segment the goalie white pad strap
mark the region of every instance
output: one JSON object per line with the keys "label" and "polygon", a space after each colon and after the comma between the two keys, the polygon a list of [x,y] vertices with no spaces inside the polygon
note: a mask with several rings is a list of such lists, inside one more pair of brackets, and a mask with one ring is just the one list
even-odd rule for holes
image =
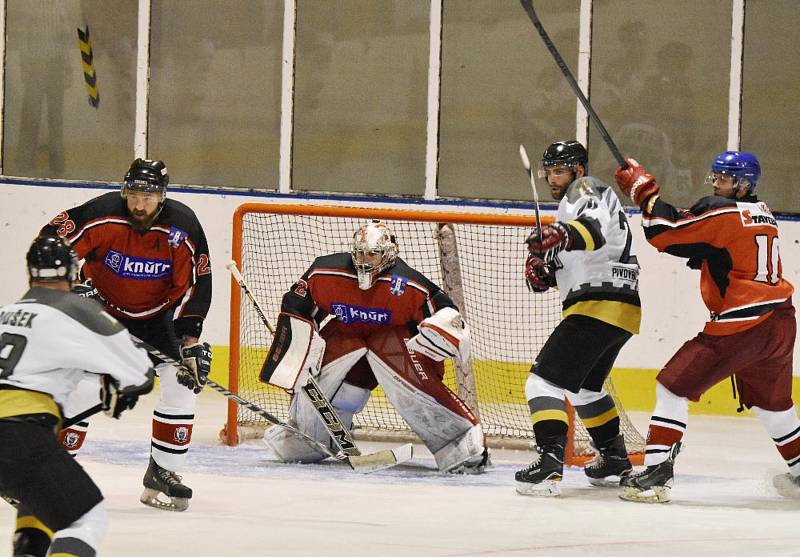
{"label": "goalie white pad strap", "polygon": [[[311,361],[316,355],[309,358],[314,332],[314,327],[311,322],[283,313],[278,316],[276,331],[270,350],[261,370],[260,381],[288,390],[293,389],[301,372],[305,367],[307,360]],[[324,354],[324,342],[322,351]]]}
{"label": "goalie white pad strap", "polygon": [[408,348],[422,354],[436,361],[440,361],[446,358],[456,358],[463,362],[469,358],[469,329],[458,311],[449,307],[440,310],[421,322],[418,327],[418,334],[408,341]]}

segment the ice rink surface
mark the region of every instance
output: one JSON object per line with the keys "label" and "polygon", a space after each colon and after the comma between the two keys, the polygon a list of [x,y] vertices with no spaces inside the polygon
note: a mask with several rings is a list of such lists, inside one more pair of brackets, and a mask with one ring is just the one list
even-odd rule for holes
{"label": "ice rink surface", "polygon": [[[288,465],[269,461],[270,454],[259,441],[230,449],[216,439],[224,419],[226,399],[209,389],[200,396],[193,443],[183,481],[195,491],[189,510],[180,514],[146,507],[138,501],[149,452],[150,413],[156,398],[151,395],[119,421],[95,417],[79,460],[104,492],[109,513],[109,532],[99,555],[118,557],[328,556],[433,557],[560,555],[667,556],[800,555],[800,500],[778,497],[771,484],[772,475],[786,472],[777,452],[756,419],[691,416],[684,449],[676,463],[676,482],[669,505],[649,505],[620,501],[616,490],[591,487],[579,468],[566,469],[560,498],[538,498],[516,495],[512,475],[533,457],[526,451],[494,451],[494,470],[480,476],[444,476],[435,471],[432,456],[419,446],[411,463],[368,475],[356,474],[338,461],[312,465]],[[10,506],[2,506],[1,554],[9,554],[15,513]],[[634,413],[633,420],[644,432],[648,416]],[[375,443],[359,443],[368,451],[379,447]]]}

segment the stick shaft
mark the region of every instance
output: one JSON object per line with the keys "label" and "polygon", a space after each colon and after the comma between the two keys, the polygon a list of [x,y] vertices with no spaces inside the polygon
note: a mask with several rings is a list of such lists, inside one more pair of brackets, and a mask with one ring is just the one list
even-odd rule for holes
{"label": "stick shaft", "polygon": [[601,136],[619,165],[623,168],[628,168],[627,163],[597,114],[592,107],[557,49],[545,30],[533,7],[532,0],[520,0],[522,5],[530,19],[559,68],[600,133]]}

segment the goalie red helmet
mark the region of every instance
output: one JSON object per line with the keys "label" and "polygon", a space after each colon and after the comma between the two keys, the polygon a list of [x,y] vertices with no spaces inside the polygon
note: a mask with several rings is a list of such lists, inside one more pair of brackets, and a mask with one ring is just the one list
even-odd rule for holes
{"label": "goalie red helmet", "polygon": [[368,224],[363,225],[354,233],[351,252],[353,263],[357,272],[359,288],[366,290],[371,287],[377,275],[394,265],[399,250],[394,236],[386,225],[376,220]]}
{"label": "goalie red helmet", "polygon": [[78,268],[78,262],[76,254],[65,240],[57,236],[43,235],[34,239],[26,255],[29,281],[51,282],[66,280],[72,283],[76,280]]}
{"label": "goalie red helmet", "polygon": [[124,178],[121,192],[124,198],[129,191],[138,191],[160,193],[162,203],[166,198],[166,192],[169,181],[169,176],[164,162],[160,160],[153,160],[137,158],[131,165]]}

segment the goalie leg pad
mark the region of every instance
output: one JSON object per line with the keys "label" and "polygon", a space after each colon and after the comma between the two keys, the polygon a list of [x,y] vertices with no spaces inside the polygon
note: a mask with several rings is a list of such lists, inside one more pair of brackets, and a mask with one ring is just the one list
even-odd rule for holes
{"label": "goalie leg pad", "polygon": [[481,425],[477,424],[472,427],[465,433],[437,451],[434,456],[438,468],[443,472],[472,474],[482,472],[491,467],[491,463],[488,450],[485,445],[485,437]]}
{"label": "goalie leg pad", "polygon": [[[353,414],[363,408],[367,401],[360,402],[364,390],[354,387],[359,392],[351,392],[350,388],[345,388],[341,398],[337,398],[342,390],[345,378],[350,370],[366,353],[366,347],[362,346],[350,346],[354,349],[347,353],[337,353],[338,357],[334,360],[323,364],[318,381],[323,392],[333,405],[346,427],[351,427]],[[264,441],[277,457],[285,462],[293,462],[310,463],[320,461],[328,457],[307,440],[281,427],[271,427],[265,432]],[[289,414],[290,418],[289,423],[313,438],[324,444],[330,443],[330,437],[317,412],[305,394],[298,392],[292,399]],[[329,342],[326,353],[327,360],[329,351],[333,352],[334,343]],[[336,404],[341,404],[346,408],[339,408]]]}
{"label": "goalie leg pad", "polygon": [[479,423],[465,403],[442,382],[442,365],[408,349],[404,337],[408,335],[402,327],[376,332],[367,341],[368,348],[367,361],[390,402],[427,447],[434,454],[447,445],[458,439]]}

